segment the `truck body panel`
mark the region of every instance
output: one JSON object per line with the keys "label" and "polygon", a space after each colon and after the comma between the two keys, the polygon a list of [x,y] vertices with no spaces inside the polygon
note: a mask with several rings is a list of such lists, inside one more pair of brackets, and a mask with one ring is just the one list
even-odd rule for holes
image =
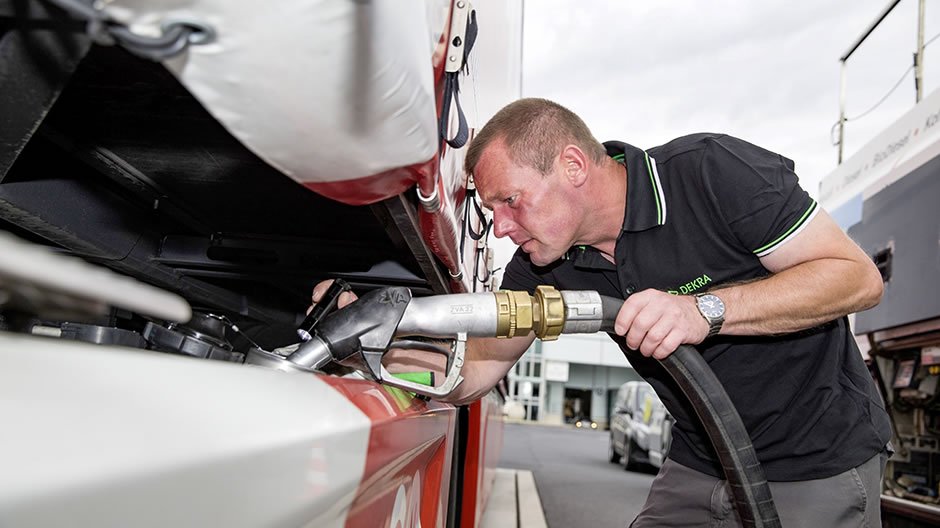
{"label": "truck body panel", "polygon": [[[0,415],[12,432],[0,440],[6,469],[0,479],[0,524],[47,526],[205,525],[258,526],[478,526],[501,446],[501,394],[498,390],[468,408],[433,402],[350,375],[292,374],[239,364],[251,345],[270,350],[295,342],[314,283],[343,277],[359,292],[390,285],[409,287],[416,296],[491,288],[486,218],[474,212],[472,188],[462,170],[463,150],[441,141],[447,54],[453,43],[454,13],[471,4],[448,0],[417,2],[284,2],[265,6],[209,0],[158,3],[127,0],[103,4],[115,23],[150,38],[179,20],[212,28],[215,41],[156,63],[116,46],[93,43],[88,24],[47,1],[0,3],[0,230],[173,293],[188,302],[195,316],[224,321],[224,333],[214,337],[130,308],[101,309],[107,300],[82,298],[65,317],[46,309],[75,293],[0,274]],[[519,96],[522,2],[475,1],[482,30],[468,71],[457,72],[471,132],[500,106]],[[459,121],[454,102],[442,133],[451,138]],[[154,345],[154,334],[178,340],[178,348]]]}
{"label": "truck body panel", "polygon": [[891,415],[894,429],[893,447],[896,451],[887,464],[881,504],[885,526],[900,527],[937,526],[940,522],[940,418],[937,384],[940,368],[940,286],[934,278],[940,273],[940,219],[936,205],[940,199],[940,106],[940,90],[923,99],[824,179],[820,187],[820,202],[879,267],[884,281],[884,295],[879,305],[855,315],[853,327],[861,348],[869,353],[871,370]]}

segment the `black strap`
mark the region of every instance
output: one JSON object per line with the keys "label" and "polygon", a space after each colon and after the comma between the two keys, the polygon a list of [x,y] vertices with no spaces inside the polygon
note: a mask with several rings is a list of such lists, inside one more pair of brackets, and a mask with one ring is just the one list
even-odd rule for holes
{"label": "black strap", "polygon": [[[469,129],[466,118],[459,101],[459,82],[458,77],[461,72],[445,72],[442,112],[439,121],[439,137],[451,147],[457,149],[463,147],[469,139]],[[465,36],[462,71],[469,71],[469,66],[468,58],[478,33],[478,27],[474,10],[469,15]],[[452,101],[456,107],[458,118],[458,129],[453,138],[448,139],[447,135]]]}
{"label": "black strap", "polygon": [[475,199],[476,193],[475,189],[467,190],[467,198],[473,205],[478,217],[483,223],[480,232],[475,232],[472,228],[469,222],[470,218],[468,207],[466,217],[467,226],[467,230],[470,236],[474,241],[478,241],[486,236],[492,226],[492,220],[487,220],[485,214],[477,200]]}
{"label": "black strap", "polygon": [[[488,234],[492,226],[492,220],[487,220],[483,211],[476,199],[476,189],[467,189],[464,204],[465,202],[464,218],[459,247],[460,257],[460,263],[464,262],[465,243],[467,235],[475,242],[485,238]],[[471,209],[467,206],[467,202],[472,203],[478,217],[482,222],[481,230],[478,232],[472,228],[471,217]]]}

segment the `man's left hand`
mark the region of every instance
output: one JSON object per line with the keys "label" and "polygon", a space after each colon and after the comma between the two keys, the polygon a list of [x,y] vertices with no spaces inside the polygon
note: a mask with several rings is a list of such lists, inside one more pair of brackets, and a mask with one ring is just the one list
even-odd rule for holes
{"label": "man's left hand", "polygon": [[709,325],[698,310],[694,297],[675,295],[652,289],[648,289],[632,295],[624,302],[618,314],[614,327],[615,333],[626,337],[627,347],[637,350],[643,355],[661,360],[673,353],[680,344],[699,344],[708,336]]}

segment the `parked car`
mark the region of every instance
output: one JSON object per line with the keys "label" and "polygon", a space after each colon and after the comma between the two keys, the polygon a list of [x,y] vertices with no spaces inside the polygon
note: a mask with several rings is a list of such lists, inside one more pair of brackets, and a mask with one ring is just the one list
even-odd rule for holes
{"label": "parked car", "polygon": [[575,427],[581,429],[581,428],[588,429],[596,430],[598,428],[598,424],[594,421],[588,418],[582,418],[575,419],[577,420],[573,423]]}
{"label": "parked car", "polygon": [[613,463],[622,463],[627,470],[632,470],[645,463],[658,468],[662,466],[671,443],[671,430],[675,420],[669,413],[651,386],[643,381],[632,381],[624,384],[618,389],[614,410],[610,423],[609,452],[609,460]]}

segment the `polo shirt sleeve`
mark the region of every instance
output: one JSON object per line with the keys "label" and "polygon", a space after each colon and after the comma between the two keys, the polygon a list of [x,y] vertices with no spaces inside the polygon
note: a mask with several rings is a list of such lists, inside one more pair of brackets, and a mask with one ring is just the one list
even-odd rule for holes
{"label": "polo shirt sleeve", "polygon": [[505,290],[526,291],[533,294],[537,286],[544,283],[542,278],[533,271],[529,261],[523,250],[519,247],[507,265],[499,288]]}
{"label": "polo shirt sleeve", "polygon": [[818,210],[817,204],[799,184],[792,160],[731,136],[720,136],[710,139],[704,151],[701,166],[702,182],[706,196],[713,204],[717,215],[722,218],[739,244],[758,257],[768,255],[796,236],[810,221]]}

